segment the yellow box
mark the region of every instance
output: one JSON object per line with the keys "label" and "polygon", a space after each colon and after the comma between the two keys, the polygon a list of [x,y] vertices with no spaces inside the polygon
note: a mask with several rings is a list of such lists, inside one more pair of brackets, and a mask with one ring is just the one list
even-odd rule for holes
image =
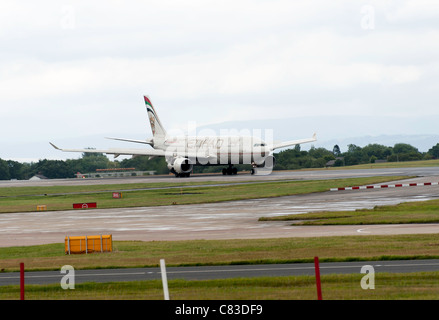
{"label": "yellow box", "polygon": [[37,207],[37,211],[43,211],[47,210],[47,205],[38,205]]}
{"label": "yellow box", "polygon": [[85,254],[97,252],[112,252],[112,235],[94,235],[92,236],[76,236],[72,237],[66,236],[65,239],[65,254]]}

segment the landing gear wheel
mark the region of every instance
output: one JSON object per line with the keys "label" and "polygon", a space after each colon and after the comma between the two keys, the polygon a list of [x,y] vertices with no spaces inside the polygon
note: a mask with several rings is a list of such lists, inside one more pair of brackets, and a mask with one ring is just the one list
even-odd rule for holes
{"label": "landing gear wheel", "polygon": [[225,175],[236,175],[238,170],[236,170],[238,169],[232,166],[234,165],[228,165],[230,166],[222,169],[222,174]]}
{"label": "landing gear wheel", "polygon": [[[231,165],[227,168],[225,168],[225,170],[228,176],[229,175],[236,175],[238,171],[236,167],[234,167]],[[223,171],[224,173],[224,170]]]}
{"label": "landing gear wheel", "polygon": [[190,172],[186,172],[188,173],[175,173],[175,177],[190,177]]}

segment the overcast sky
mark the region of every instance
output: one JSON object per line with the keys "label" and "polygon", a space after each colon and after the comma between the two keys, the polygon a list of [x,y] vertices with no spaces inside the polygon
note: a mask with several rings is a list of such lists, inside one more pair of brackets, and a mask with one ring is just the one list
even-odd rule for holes
{"label": "overcast sky", "polygon": [[[0,1],[0,144],[20,143],[24,141],[49,141],[112,132],[140,133],[145,136],[125,137],[139,139],[150,135],[142,94],[148,94],[166,128],[184,128],[189,120],[201,125],[236,120],[252,120],[324,115],[369,115],[398,116],[439,115],[439,2],[422,0],[410,1],[262,1],[226,1],[194,0],[176,1],[4,1]],[[292,139],[308,137],[308,133],[296,132]],[[8,155],[0,152],[0,158],[8,159]],[[73,145],[64,147],[85,147]]]}

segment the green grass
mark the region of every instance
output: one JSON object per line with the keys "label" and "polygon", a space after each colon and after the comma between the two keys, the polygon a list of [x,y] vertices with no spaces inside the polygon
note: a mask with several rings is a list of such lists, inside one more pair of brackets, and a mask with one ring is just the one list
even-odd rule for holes
{"label": "green grass", "polygon": [[88,184],[87,180],[78,180],[84,183],[83,185],[69,186],[43,186],[21,187],[16,187],[0,188],[0,197],[19,197],[29,195],[39,196],[63,193],[68,193],[97,192],[95,193],[108,191],[108,192],[128,189],[131,190],[151,188],[182,187],[196,185],[223,184],[229,183],[226,181],[217,181],[183,182],[181,181],[177,183],[164,182],[146,183],[111,184]]}
{"label": "green grass", "polygon": [[[314,276],[284,277],[237,278],[233,279],[188,281],[184,280],[168,280],[170,300],[316,300],[316,285]],[[439,272],[426,272],[422,273],[393,274],[381,273],[375,274],[375,289],[363,290],[360,284],[363,274],[333,275],[321,275],[322,295],[324,300],[384,300],[409,299],[430,300],[439,298],[439,290],[437,284]],[[161,280],[151,281],[121,282],[115,283],[94,283],[76,284],[74,290],[64,290],[58,285],[27,285],[25,295],[26,300],[112,300],[136,299],[149,300],[163,300],[163,292]],[[20,296],[20,290],[19,285],[13,286],[2,286],[0,294],[0,299],[18,300]]]}
{"label": "green grass", "polygon": [[390,168],[396,168],[419,167],[435,167],[439,166],[439,159],[435,159],[433,160],[423,160],[413,161],[395,162],[373,163],[357,165],[344,167],[337,167],[337,168],[342,169],[367,169]]}
{"label": "green grass", "polygon": [[432,258],[439,258],[439,241],[438,234],[418,235],[370,236],[307,237],[268,239],[225,240],[153,241],[146,242],[138,241],[113,241],[114,252],[77,255],[65,255],[64,250],[64,244],[52,244],[35,246],[0,248],[0,268],[4,271],[18,271],[20,261],[24,262],[27,270],[57,270],[64,265],[71,265],[76,269],[130,267],[145,267],[158,266],[160,259],[165,259],[168,266],[246,264],[269,263],[312,262],[314,256],[319,256],[321,261],[349,261]]}
{"label": "green grass", "polygon": [[[404,179],[409,177],[399,176],[392,177],[374,177],[326,180],[296,181],[280,181],[221,186],[206,186],[186,188],[185,187],[154,190],[138,190],[151,187],[151,184],[108,186],[92,186],[70,187],[8,188],[0,189],[0,213],[36,211],[37,205],[46,205],[48,210],[71,210],[74,203],[97,202],[99,208],[117,208],[154,206],[180,204],[208,203],[269,197],[275,197],[306,193],[327,191],[331,188],[378,183]],[[111,191],[118,191],[123,189],[123,199],[113,199]],[[161,185],[154,184],[154,187],[169,187],[168,184]],[[91,192],[86,194],[80,194],[76,192]]]}
{"label": "green grass", "polygon": [[263,221],[294,221],[294,225],[357,225],[380,224],[396,224],[419,223],[439,223],[439,200],[435,199],[421,202],[408,202],[390,206],[377,206],[372,209],[358,209],[354,211],[329,211],[308,213],[299,215],[288,215],[277,217],[263,217],[258,220]]}

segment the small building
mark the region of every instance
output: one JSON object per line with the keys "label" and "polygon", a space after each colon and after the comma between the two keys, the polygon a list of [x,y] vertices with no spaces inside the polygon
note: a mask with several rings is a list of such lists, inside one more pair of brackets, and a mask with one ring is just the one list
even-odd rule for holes
{"label": "small building", "polygon": [[336,159],[335,160],[331,160],[327,162],[325,166],[327,167],[331,167],[335,166],[336,162],[338,161],[339,164],[341,160],[342,163],[344,163],[344,157],[336,157]]}
{"label": "small building", "polygon": [[43,180],[48,179],[48,178],[41,174],[36,174],[38,175],[35,175],[28,180],[32,181]]}

